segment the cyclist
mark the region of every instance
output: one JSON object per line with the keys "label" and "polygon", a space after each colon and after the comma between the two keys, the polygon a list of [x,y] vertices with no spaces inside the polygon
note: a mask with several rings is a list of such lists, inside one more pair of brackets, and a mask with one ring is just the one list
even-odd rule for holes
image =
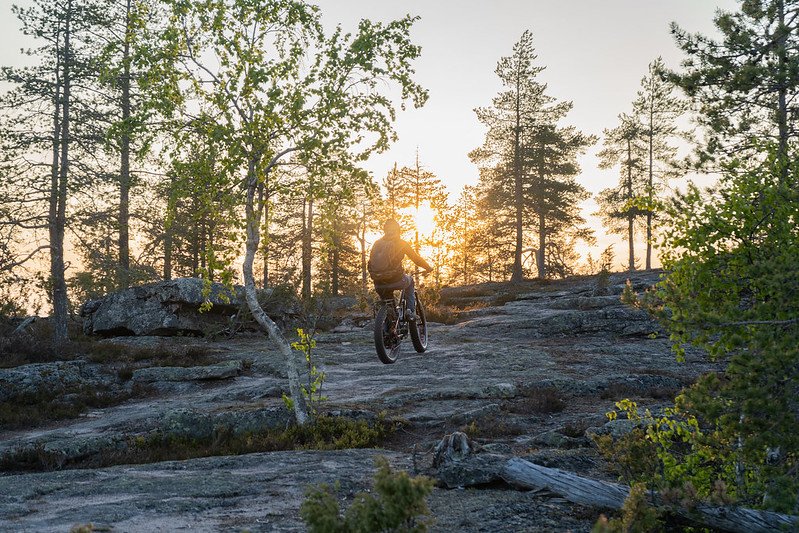
{"label": "cyclist", "polygon": [[374,245],[371,250],[367,268],[374,283],[376,291],[381,299],[392,299],[395,290],[403,290],[407,296],[407,318],[412,321],[416,320],[415,307],[414,278],[405,273],[402,263],[406,256],[427,273],[433,270],[432,266],[414,250],[410,244],[401,238],[401,227],[395,219],[388,219],[383,226],[384,235]]}

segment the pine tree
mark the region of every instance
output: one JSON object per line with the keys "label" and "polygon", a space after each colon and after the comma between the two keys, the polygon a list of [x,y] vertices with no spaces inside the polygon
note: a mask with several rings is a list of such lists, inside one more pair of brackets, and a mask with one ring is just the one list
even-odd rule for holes
{"label": "pine tree", "polygon": [[647,192],[643,206],[646,218],[646,256],[645,269],[651,269],[653,232],[654,220],[659,210],[657,206],[658,198],[669,178],[676,177],[678,165],[675,160],[677,149],[673,142],[682,135],[676,122],[687,110],[687,103],[674,95],[675,86],[664,78],[665,69],[661,57],[649,64],[647,75],[641,80],[641,87],[633,104],[633,114],[641,125],[640,134],[647,147]]}
{"label": "pine tree", "polygon": [[558,263],[557,234],[577,227],[583,223],[576,205],[587,196],[587,191],[573,179],[580,172],[575,157],[596,141],[594,137],[585,135],[570,127],[561,127],[557,125],[572,108],[571,102],[559,102],[546,94],[546,85],[536,80],[543,68],[533,64],[537,58],[532,43],[532,34],[527,30],[513,47],[513,55],[500,59],[496,71],[505,89],[494,98],[491,107],[476,109],[478,119],[489,128],[483,146],[469,154],[473,162],[494,169],[480,176],[492,180],[491,189],[504,198],[514,212],[515,247],[512,280],[517,282],[523,278],[524,229],[528,226],[530,217],[535,219],[538,244],[536,251],[538,277],[542,278],[547,275],[547,262],[554,266]]}
{"label": "pine tree", "polygon": [[[592,242],[592,232],[584,225],[585,221],[581,214],[579,204],[590,196],[586,189],[576,182],[575,177],[580,171],[576,157],[597,141],[595,137],[582,134],[572,127],[558,127],[555,123],[533,128],[524,152],[526,165],[530,170],[529,180],[522,191],[529,200],[527,209],[537,221],[538,245],[536,249],[537,274],[540,279],[553,274],[563,277],[571,275],[573,262],[576,258],[574,247],[578,240]],[[553,118],[557,120],[571,109],[570,101]]]}
{"label": "pine tree", "polygon": [[[412,245],[418,253],[423,243],[426,236],[420,236],[420,230],[418,224],[420,209],[428,207],[436,213],[439,218],[446,207],[447,194],[444,186],[440,179],[433,173],[424,169],[419,158],[418,149],[413,167],[404,167],[399,170],[399,181],[395,192],[401,199],[398,204],[402,214],[400,218],[405,222],[402,228],[413,233]],[[415,266],[415,276],[418,284],[418,266]]]}
{"label": "pine tree", "polygon": [[30,8],[13,7],[22,24],[22,32],[34,37],[42,45],[26,53],[39,59],[39,63],[31,68],[2,68],[2,80],[11,84],[11,89],[2,97],[5,110],[3,178],[13,191],[10,203],[23,206],[21,217],[16,217],[16,224],[28,230],[47,230],[46,243],[37,249],[50,251],[50,276],[49,283],[53,322],[53,343],[59,346],[68,340],[67,322],[69,310],[64,256],[65,234],[69,217],[68,204],[75,191],[87,185],[95,177],[89,166],[98,141],[95,116],[96,106],[92,96],[93,72],[91,51],[93,34],[99,17],[96,5],[86,0],[35,0]]}
{"label": "pine tree", "polygon": [[688,56],[682,63],[684,71],[670,75],[698,105],[700,123],[706,127],[708,138],[700,153],[701,161],[715,161],[744,156],[758,156],[762,151],[762,144],[774,142],[785,174],[789,162],[795,155],[795,140],[798,133],[795,117],[799,114],[799,56],[796,52],[799,42],[799,2],[795,0],[747,0],[741,2],[740,9],[734,12],[719,11],[713,21],[722,38],[718,41],[700,34],[689,34],[674,23],[671,30],[679,46]]}
{"label": "pine tree", "polygon": [[648,154],[647,147],[641,140],[641,125],[631,116],[622,114],[619,118],[621,123],[614,128],[604,132],[605,137],[602,150],[599,152],[600,168],[610,169],[618,166],[620,171],[620,181],[616,187],[604,189],[598,193],[597,199],[600,209],[599,213],[605,226],[611,233],[622,234],[626,232],[628,243],[628,271],[635,271],[634,229],[643,212],[639,207],[641,198],[646,197],[648,191],[646,158]]}
{"label": "pine tree", "polygon": [[732,494],[740,503],[796,514],[799,483],[799,413],[796,408],[796,393],[799,382],[799,288],[797,273],[799,241],[795,223],[799,214],[799,167],[795,162],[785,180],[776,145],[760,168],[752,168],[752,161],[736,163],[721,179],[718,188],[709,195],[692,186],[668,208],[671,231],[666,235],[663,262],[669,274],[657,287],[659,314],[669,331],[678,354],[684,354],[684,346],[690,343],[703,349],[710,359],[722,363],[720,371],[708,373],[677,397],[675,414],[682,420],[697,417],[701,431],[675,449],[667,473],[679,484],[687,477],[706,481],[699,494],[707,497],[710,484],[720,480],[733,490]]}

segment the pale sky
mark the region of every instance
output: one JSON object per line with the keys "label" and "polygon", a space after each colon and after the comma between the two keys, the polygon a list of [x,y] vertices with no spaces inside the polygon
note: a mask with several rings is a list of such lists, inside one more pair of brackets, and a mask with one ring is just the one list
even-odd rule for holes
{"label": "pale sky", "polygon": [[[379,182],[394,164],[411,165],[418,147],[422,164],[446,183],[454,201],[463,185],[476,183],[478,171],[466,154],[481,144],[485,132],[472,111],[477,106],[487,106],[500,87],[494,71],[498,58],[510,54],[513,45],[528,28],[533,34],[539,65],[547,67],[539,78],[549,85],[549,95],[574,102],[574,108],[564,123],[573,124],[585,132],[601,136],[603,129],[615,126],[618,113],[627,112],[650,62],[661,55],[668,66],[677,67],[682,57],[669,32],[669,23],[675,21],[687,30],[715,36],[712,20],[716,9],[735,10],[739,3],[732,0],[407,0],[318,0],[326,25],[342,24],[345,29],[353,29],[360,18],[388,21],[409,14],[421,16],[412,33],[413,41],[422,46],[422,57],[416,62],[417,79],[431,94],[426,106],[399,113],[396,128],[400,139],[386,153],[373,156],[366,165]],[[27,5],[31,0],[0,0],[0,65],[16,65],[24,61],[18,50],[24,43],[16,18],[10,13],[12,3]],[[595,147],[581,161],[583,169],[577,180],[593,194],[615,183],[617,174],[596,169]],[[595,250],[600,250],[612,240],[604,235],[596,219],[590,219],[600,241]],[[586,203],[586,216],[595,210],[595,203]],[[617,247],[617,258],[626,256],[623,247]]]}
{"label": "pale sky", "polygon": [[[618,113],[628,112],[650,62],[661,55],[667,66],[677,68],[683,57],[668,30],[672,20],[688,31],[716,35],[712,20],[717,9],[736,11],[739,2],[732,0],[411,0],[400,1],[319,0],[327,24],[339,23],[351,30],[358,19],[391,20],[409,13],[420,16],[411,36],[422,48],[422,56],[417,62],[417,79],[430,93],[429,101],[422,109],[411,109],[399,115],[396,126],[399,139],[388,152],[371,157],[367,166],[380,181],[395,162],[411,166],[418,146],[422,164],[447,184],[453,202],[464,184],[476,184],[479,169],[469,161],[467,153],[482,144],[485,132],[472,109],[490,105],[491,99],[501,88],[494,71],[500,57],[510,55],[514,44],[528,28],[532,32],[540,66],[546,66],[539,78],[548,84],[550,96],[575,103],[565,122],[600,137],[600,142],[581,159],[582,173],[577,180],[593,194],[616,183],[617,172],[598,170],[596,156],[604,129],[616,126]],[[618,266],[626,259],[626,245],[621,245],[618,237],[606,235],[598,219],[589,215],[597,210],[593,200],[584,203],[584,215],[595,229],[598,242],[591,251],[594,258],[609,244],[614,242]],[[644,247],[639,243],[635,254],[643,257]]]}

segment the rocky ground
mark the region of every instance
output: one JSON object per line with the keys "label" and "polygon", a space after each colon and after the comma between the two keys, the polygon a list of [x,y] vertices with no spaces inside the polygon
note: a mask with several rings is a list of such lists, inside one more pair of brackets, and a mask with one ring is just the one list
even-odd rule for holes
{"label": "rocky ground", "polygon": [[[394,467],[415,472],[427,471],[435,444],[447,433],[461,429],[492,451],[520,456],[537,463],[603,479],[613,479],[587,437],[594,432],[624,431],[624,421],[608,423],[604,415],[618,398],[629,397],[655,410],[666,406],[677,390],[715,367],[690,351],[686,363],[676,363],[668,342],[645,314],[625,306],[618,300],[627,276],[618,274],[608,280],[577,278],[562,282],[480,286],[444,292],[445,302],[473,306],[453,325],[431,324],[429,352],[416,354],[408,341],[397,363],[383,366],[375,356],[370,329],[345,325],[317,336],[318,365],[326,372],[324,409],[368,420],[381,412],[399,428],[377,449],[271,452],[97,468],[134,439],[155,433],[209,439],[223,426],[235,433],[285,427],[289,420],[281,398],[286,386],[281,360],[264,337],[251,333],[215,341],[184,337],[126,337],[111,342],[130,348],[199,345],[214,357],[200,367],[136,367],[123,373],[111,362],[94,363],[83,361],[0,369],[0,401],[41,387],[56,388],[71,380],[91,386],[110,385],[132,394],[123,404],[89,410],[77,418],[32,428],[0,431],[0,531],[67,531],[72,525],[90,523],[116,531],[178,530],[207,531],[304,531],[298,510],[308,484],[339,482],[338,495],[345,504],[357,492],[371,487],[375,455],[387,456]],[[497,484],[475,488],[436,488],[428,501],[434,518],[432,531],[589,531],[601,510],[578,507],[548,493],[519,491]],[[656,281],[659,273],[633,275],[632,283],[638,291]],[[44,458],[45,472],[20,472],[31,457]],[[136,387],[148,393],[134,394]]]}

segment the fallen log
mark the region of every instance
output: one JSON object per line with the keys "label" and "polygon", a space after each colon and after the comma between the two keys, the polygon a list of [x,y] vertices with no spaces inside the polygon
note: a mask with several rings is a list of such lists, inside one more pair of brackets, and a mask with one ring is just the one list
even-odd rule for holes
{"label": "fallen log", "polygon": [[[530,489],[547,489],[574,503],[590,506],[620,509],[629,493],[629,487],[618,484],[586,478],[555,468],[544,467],[519,458],[507,460],[499,476],[513,486]],[[720,530],[738,533],[752,533],[780,531],[796,531],[799,527],[799,517],[772,512],[738,507],[724,507],[698,503],[694,508],[688,509],[680,507],[668,507],[669,512],[697,523]],[[656,505],[663,505],[657,493],[653,493],[653,498]]]}

